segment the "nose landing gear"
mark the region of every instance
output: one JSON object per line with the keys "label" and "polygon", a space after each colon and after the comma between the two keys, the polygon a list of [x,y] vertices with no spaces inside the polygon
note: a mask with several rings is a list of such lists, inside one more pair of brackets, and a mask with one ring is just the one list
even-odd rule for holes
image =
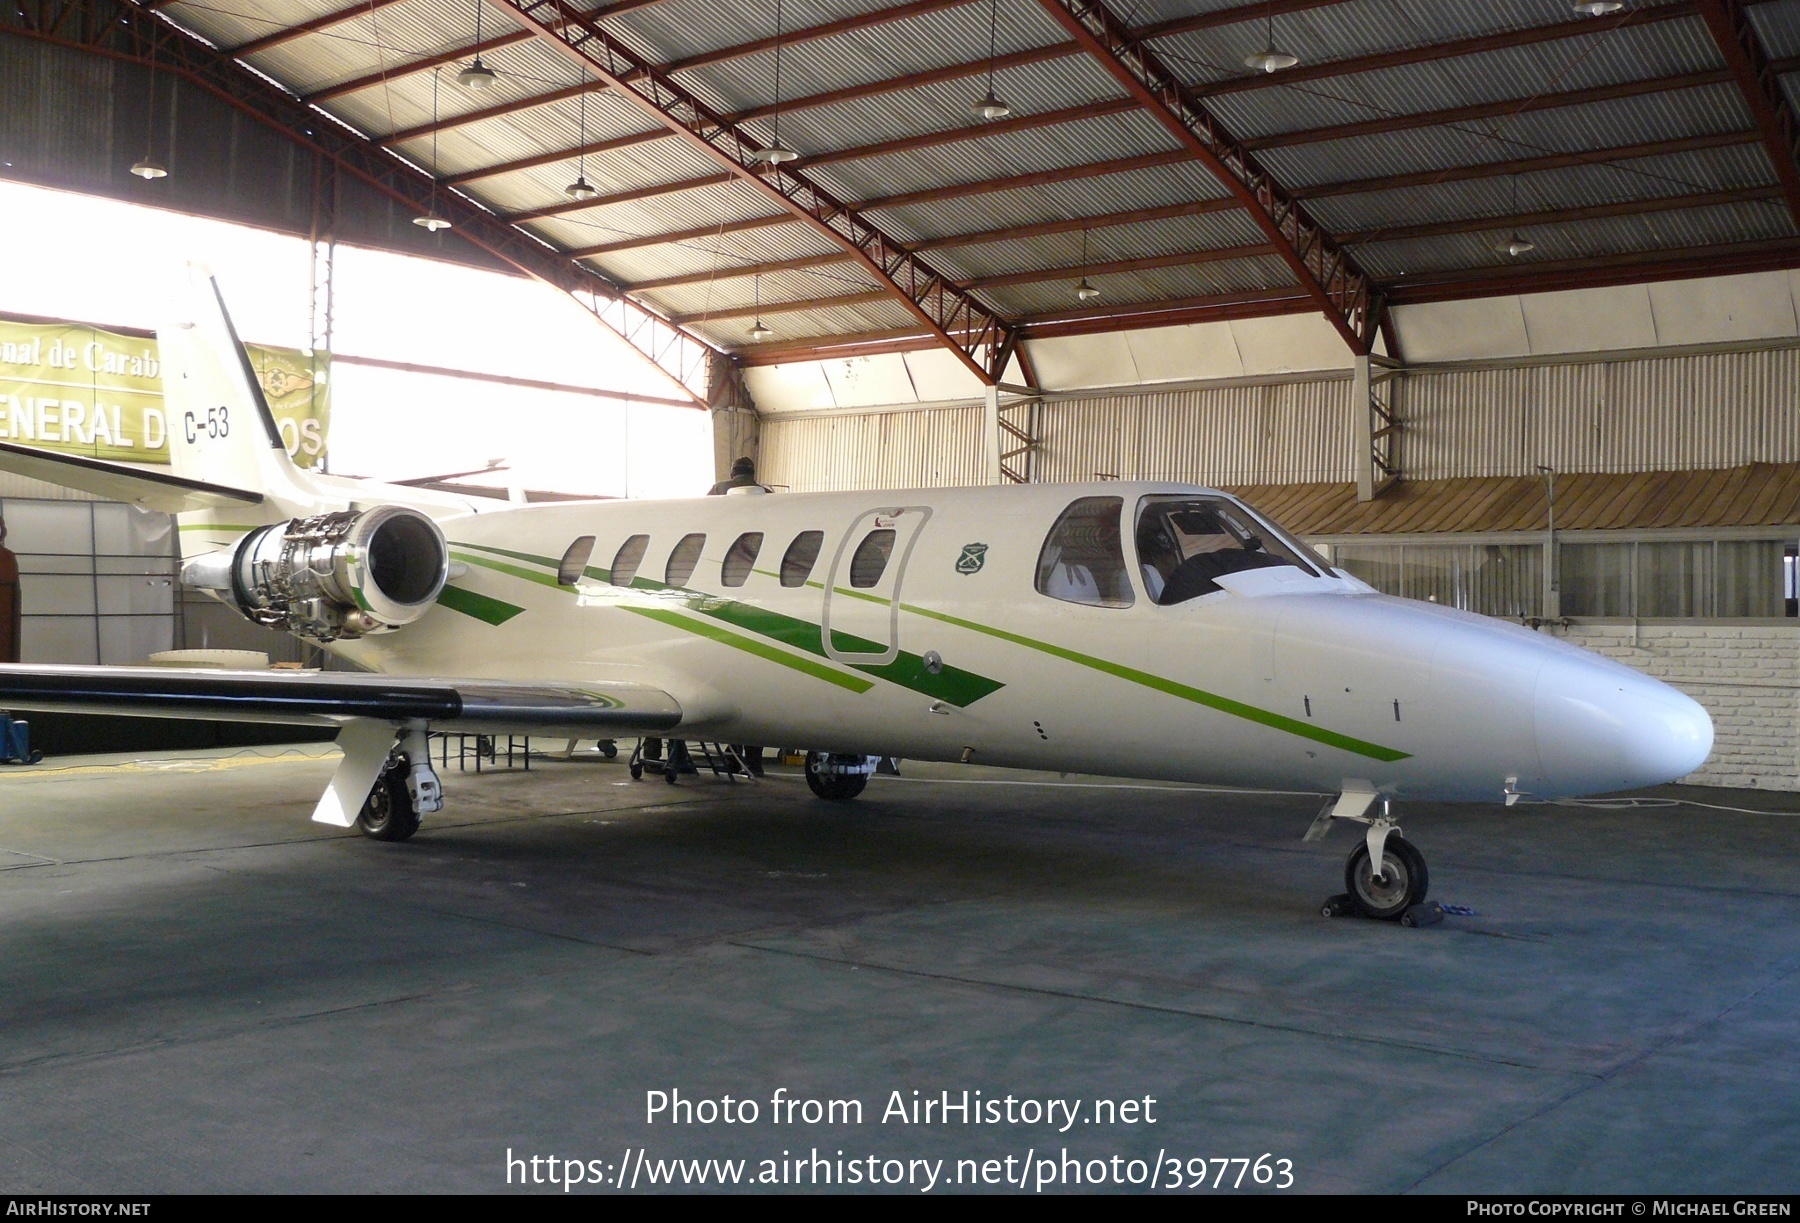
{"label": "nose landing gear", "polygon": [[1339,819],[1367,825],[1367,830],[1347,859],[1344,875],[1346,892],[1329,898],[1321,907],[1322,915],[1332,917],[1354,914],[1377,920],[1396,920],[1407,926],[1431,924],[1442,919],[1437,905],[1425,903],[1430,878],[1423,854],[1402,836],[1389,799],[1369,788],[1350,787],[1322,809],[1305,836],[1306,841],[1320,840]]}

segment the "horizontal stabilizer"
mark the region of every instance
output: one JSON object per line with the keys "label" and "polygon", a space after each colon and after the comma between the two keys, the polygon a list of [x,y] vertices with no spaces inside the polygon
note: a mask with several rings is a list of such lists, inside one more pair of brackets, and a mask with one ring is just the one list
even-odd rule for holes
{"label": "horizontal stabilizer", "polygon": [[158,511],[172,513],[233,508],[263,503],[262,494],[99,460],[0,442],[0,470]]}
{"label": "horizontal stabilizer", "polygon": [[0,665],[0,709],[316,725],[340,724],[351,719],[373,719],[400,724],[423,720],[436,729],[475,733],[534,733],[554,737],[600,737],[664,731],[680,722],[683,710],[673,696],[645,684],[597,681],[592,683],[521,682],[298,671],[231,671],[145,667],[22,665]]}

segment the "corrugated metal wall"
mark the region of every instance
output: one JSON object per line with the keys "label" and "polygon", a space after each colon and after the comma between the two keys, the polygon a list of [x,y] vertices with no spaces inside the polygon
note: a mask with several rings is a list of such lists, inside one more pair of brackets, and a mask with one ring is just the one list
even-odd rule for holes
{"label": "corrugated metal wall", "polygon": [[982,432],[983,408],[974,406],[915,411],[840,415],[765,421],[761,432],[759,473],[765,482],[797,491],[816,491],[968,485],[982,482],[983,449]]}
{"label": "corrugated metal wall", "polygon": [[[1443,370],[1406,375],[1397,391],[1404,430],[1398,455],[1403,474],[1412,479],[1533,475],[1541,463],[1563,472],[1624,472],[1720,468],[1755,462],[1800,462],[1800,347],[1592,362]],[[1233,385],[1165,391],[1148,390],[1046,402],[1037,409],[1040,446],[1032,475],[1039,482],[1084,481],[1107,477],[1169,479],[1221,485],[1345,482],[1354,479],[1350,381],[1333,379],[1266,385]],[[765,420],[762,440],[764,477],[800,491],[979,483],[983,469],[980,407]]]}
{"label": "corrugated metal wall", "polygon": [[[145,151],[149,75],[141,66],[29,39],[0,36],[0,176],[305,235],[310,230],[313,155],[279,133],[214,96],[167,73],[158,74],[153,145],[172,173],[151,184],[130,175],[127,168]],[[347,174],[340,177],[337,236],[341,241],[505,270],[494,258],[449,234],[432,236],[411,223],[412,213]]]}
{"label": "corrugated metal wall", "polygon": [[1540,463],[1568,472],[1624,472],[1728,467],[1754,462],[1800,462],[1800,349],[1786,348],[1606,362],[1416,374],[1405,379],[1400,459],[1403,471],[1411,478],[1531,475]]}

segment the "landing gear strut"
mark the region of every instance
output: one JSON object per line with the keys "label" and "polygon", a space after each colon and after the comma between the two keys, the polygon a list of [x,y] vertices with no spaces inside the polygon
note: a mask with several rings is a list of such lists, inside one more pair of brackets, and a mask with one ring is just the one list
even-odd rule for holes
{"label": "landing gear strut", "polygon": [[355,819],[357,828],[372,839],[390,842],[405,841],[418,832],[423,814],[438,812],[443,806],[441,782],[431,764],[427,732],[422,726],[406,728]]}
{"label": "landing gear strut", "polygon": [[1376,920],[1397,920],[1408,926],[1428,924],[1440,918],[1435,906],[1425,905],[1430,876],[1422,853],[1402,836],[1389,799],[1369,789],[1349,788],[1322,809],[1304,838],[1309,841],[1321,839],[1337,819],[1364,824],[1368,829],[1349,856],[1345,866],[1345,893],[1328,899],[1320,909],[1325,916],[1339,916],[1353,913]]}
{"label": "landing gear strut", "polygon": [[810,752],[806,755],[805,774],[809,787],[817,797],[832,801],[849,801],[860,795],[866,786],[869,775],[875,770],[878,757]]}

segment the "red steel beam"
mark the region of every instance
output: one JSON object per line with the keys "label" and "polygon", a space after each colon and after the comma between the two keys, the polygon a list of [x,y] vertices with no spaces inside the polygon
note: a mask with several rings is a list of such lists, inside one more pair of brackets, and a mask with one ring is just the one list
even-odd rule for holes
{"label": "red steel beam", "polygon": [[1346,76],[1577,37],[1598,35],[1625,25],[1639,26],[1694,16],[1697,10],[1694,0],[1677,0],[1666,5],[1628,7],[1620,16],[1600,21],[1586,17],[1407,49],[1300,65],[1273,73],[1254,73],[1194,88],[1199,97],[1212,97],[1274,87],[1284,87],[1307,81]]}
{"label": "red steel beam", "polygon": [[1250,138],[1244,142],[1246,148],[1257,151],[1392,133],[1541,111],[1720,84],[1732,79],[1724,70],[1711,70],[1666,77],[1652,78],[1568,91],[1554,92],[1475,105],[1406,114],[1320,128],[1302,129]]}
{"label": "red steel beam", "polygon": [[916,242],[913,249],[925,251],[1020,239],[1236,210],[1241,206],[1235,197],[1219,198],[1091,216],[948,235]]}
{"label": "red steel beam", "polygon": [[669,134],[661,129],[648,132],[592,142],[576,148],[556,151],[445,177],[442,181],[452,187],[494,176],[573,160],[586,156],[596,156],[664,138]]}
{"label": "red steel beam", "polygon": [[649,235],[643,235],[571,250],[571,254],[580,258],[594,257],[634,249],[704,239],[766,227],[800,223],[792,214],[785,212],[728,223],[720,223]]}
{"label": "red steel beam", "polygon": [[1433,186],[1447,183],[1508,176],[1587,165],[1606,164],[1672,154],[1737,146],[1758,141],[1756,132],[1728,132],[1569,153],[1553,154],[1364,179],[1342,181],[1294,189],[1293,195],[1306,200]]}
{"label": "red steel beam", "polygon": [[871,276],[942,340],[979,378],[991,383],[999,377],[1014,342],[1006,322],[913,255],[907,248],[797,170],[761,160],[762,147],[620,41],[563,0],[496,0],[526,31],[617,88],[620,94],[720,165],[729,174],[761,190],[768,199],[844,247]]}
{"label": "red steel beam", "polygon": [[1099,0],[1039,0],[1040,5],[1185,147],[1193,152],[1243,205],[1354,352],[1369,352],[1379,324],[1380,305],[1374,285],[1350,257],[1200,103],[1199,99]]}
{"label": "red steel beam", "polygon": [[514,31],[447,51],[398,64],[385,69],[323,88],[304,97],[306,103],[315,105],[407,76],[471,58],[478,55],[526,41],[530,36],[522,31]]}
{"label": "red steel beam", "polygon": [[1137,103],[1130,99],[1120,98],[1089,102],[1067,108],[964,126],[821,153],[802,158],[798,165],[802,167],[831,164],[921,150],[999,135],[1067,124],[1137,110]]}
{"label": "red steel beam", "polygon": [[369,14],[379,9],[398,2],[400,0],[360,0],[360,2],[315,17],[295,25],[281,28],[230,49],[229,54],[236,58],[250,56],[297,39]]}
{"label": "red steel beam", "polygon": [[833,251],[828,253],[710,270],[645,280],[631,284],[629,292],[643,292],[685,285],[729,280],[796,270],[849,261],[852,257],[847,252]]}
{"label": "red steel beam", "polygon": [[720,185],[734,180],[734,176],[728,173],[716,173],[584,199],[572,200],[531,210],[508,214],[505,219],[513,225],[584,210],[643,200],[709,186]]}
{"label": "red steel beam", "polygon": [[822,298],[775,302],[763,302],[757,305],[727,307],[684,315],[673,316],[675,321],[682,326],[766,315],[838,308],[879,303],[893,303],[892,292],[881,289],[850,293]]}
{"label": "red steel beam", "polygon": [[1784,193],[1778,185],[1612,202],[1607,204],[1543,210],[1513,215],[1479,217],[1345,233],[1340,239],[1348,245],[1546,225],[1782,198]]}
{"label": "red steel beam", "polygon": [[1748,20],[1743,5],[1736,0],[1699,0],[1699,10],[1735,81],[1765,146],[1791,215],[1800,223],[1800,133],[1778,77]]}
{"label": "red steel beam", "polygon": [[1096,262],[1057,268],[1030,270],[972,278],[957,283],[968,289],[987,289],[1067,279],[1072,280],[1086,276],[1101,276],[1266,256],[1278,253],[1271,244],[1263,243],[1231,247],[1202,249],[1154,256]]}
{"label": "red steel beam", "polygon": [[1544,292],[1673,279],[1697,278],[1800,267],[1800,238],[1785,238],[1726,244],[1677,252],[1655,251],[1551,261],[1543,263],[1407,276],[1390,285],[1390,304],[1410,304],[1520,293]]}

